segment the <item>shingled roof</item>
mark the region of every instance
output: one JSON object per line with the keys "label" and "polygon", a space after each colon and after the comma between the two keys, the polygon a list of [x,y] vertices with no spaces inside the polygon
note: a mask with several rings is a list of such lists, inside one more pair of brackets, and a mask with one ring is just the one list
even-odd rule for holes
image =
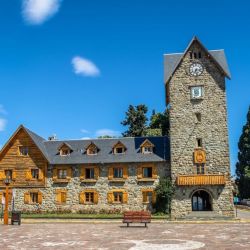
{"label": "shingled roof", "polygon": [[[119,163],[160,162],[170,161],[170,147],[169,138],[164,136],[156,137],[132,137],[105,139],[75,140],[46,140],[40,136],[25,127],[21,125],[17,130],[15,134],[21,129],[25,130],[46,158],[50,164],[81,164],[114,163]],[[154,152],[150,154],[142,154],[140,150],[140,145],[147,139],[155,145]],[[72,150],[71,154],[66,156],[61,156],[58,152],[58,147],[64,143],[69,145]],[[112,149],[117,142],[121,142],[126,148],[126,152],[122,154],[113,154]],[[86,149],[92,142],[97,146],[99,150],[97,155],[87,155]]]}
{"label": "shingled roof", "polygon": [[194,42],[198,42],[201,46],[211,57],[218,66],[222,71],[226,77],[230,79],[232,77],[231,76],[224,51],[225,50],[207,50],[205,47],[196,36],[191,40],[191,41],[184,52],[182,53],[165,54],[164,57],[164,83],[167,83],[171,78],[177,68],[181,62],[184,56],[188,51],[190,47]]}

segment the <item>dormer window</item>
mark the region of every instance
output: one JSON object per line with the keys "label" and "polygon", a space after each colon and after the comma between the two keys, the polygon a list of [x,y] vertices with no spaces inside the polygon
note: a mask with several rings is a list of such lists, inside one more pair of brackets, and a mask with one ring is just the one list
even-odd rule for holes
{"label": "dormer window", "polygon": [[153,152],[154,144],[152,143],[147,139],[141,144],[140,149],[141,147],[141,153],[146,154],[154,153]]}
{"label": "dormer window", "polygon": [[66,143],[61,144],[58,148],[59,154],[62,156],[66,156],[70,155],[73,150],[72,150],[71,146]]}
{"label": "dormer window", "polygon": [[116,154],[121,154],[125,153],[126,149],[127,148],[123,145],[125,144],[122,144],[120,141],[114,145],[113,148],[113,153]]}
{"label": "dormer window", "polygon": [[86,149],[87,155],[97,155],[97,154],[99,150],[97,146],[93,143],[91,143]]}

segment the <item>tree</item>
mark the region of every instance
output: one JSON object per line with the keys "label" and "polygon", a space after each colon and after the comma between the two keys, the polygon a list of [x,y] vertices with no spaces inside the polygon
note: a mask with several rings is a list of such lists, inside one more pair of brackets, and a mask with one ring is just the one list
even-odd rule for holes
{"label": "tree", "polygon": [[123,133],[122,135],[125,137],[138,137],[146,135],[147,123],[148,120],[146,115],[148,110],[148,109],[145,104],[144,106],[143,104],[137,106],[129,105],[128,111],[126,113],[125,120],[121,122],[122,125],[127,126],[128,126],[128,130]]}
{"label": "tree", "polygon": [[108,135],[101,135],[103,136],[99,136],[96,138],[101,139],[113,138],[117,138],[116,137]]}
{"label": "tree", "polygon": [[236,164],[236,173],[237,177],[236,182],[238,186],[240,198],[250,198],[250,105],[249,108],[247,116],[247,121],[242,130],[242,134],[240,137],[238,145],[239,150],[238,155],[238,161]]}
{"label": "tree", "polygon": [[174,192],[174,188],[171,179],[168,177],[161,177],[159,183],[156,188],[155,190],[156,192],[156,202],[155,206],[156,212],[170,213],[170,206],[172,197]]}
{"label": "tree", "polygon": [[149,129],[161,129],[162,132],[161,135],[164,136],[169,134],[169,111],[167,110],[161,113],[156,113],[154,109],[150,118]]}

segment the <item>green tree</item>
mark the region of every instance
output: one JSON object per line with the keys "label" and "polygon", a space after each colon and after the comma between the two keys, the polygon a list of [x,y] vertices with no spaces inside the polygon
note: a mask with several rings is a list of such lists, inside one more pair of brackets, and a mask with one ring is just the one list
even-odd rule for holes
{"label": "green tree", "polygon": [[170,178],[168,177],[161,177],[159,183],[155,189],[157,197],[156,198],[156,202],[155,206],[156,212],[170,213],[170,207],[171,201],[174,191],[174,187]]}
{"label": "green tree", "polygon": [[237,177],[236,182],[238,186],[240,198],[250,198],[250,106],[248,112],[247,117],[247,121],[245,125],[243,127],[242,134],[240,137],[238,145],[239,150],[238,155],[238,161],[236,164],[236,173]]}
{"label": "green tree", "polygon": [[169,111],[167,110],[161,113],[156,113],[154,109],[150,118],[149,129],[161,129],[161,135],[163,135],[164,136],[169,134]]}
{"label": "green tree", "polygon": [[128,111],[126,113],[125,120],[121,122],[121,124],[128,127],[128,130],[123,133],[122,135],[125,137],[138,137],[146,135],[147,123],[148,120],[146,115],[148,110],[148,109],[145,104],[144,106],[143,104],[137,106],[129,105]]}

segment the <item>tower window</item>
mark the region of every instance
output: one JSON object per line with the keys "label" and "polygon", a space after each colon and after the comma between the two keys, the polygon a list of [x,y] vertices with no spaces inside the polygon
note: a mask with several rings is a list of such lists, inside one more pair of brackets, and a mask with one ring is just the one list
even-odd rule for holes
{"label": "tower window", "polygon": [[191,60],[193,57],[193,53],[191,52],[189,52],[190,58]]}
{"label": "tower window", "polygon": [[201,56],[201,52],[198,53],[199,58],[203,57]]}
{"label": "tower window", "polygon": [[194,57],[196,60],[197,56],[196,52],[192,53],[194,54]]}
{"label": "tower window", "polygon": [[196,139],[197,143],[197,147],[202,147],[202,139],[201,138],[198,138]]}
{"label": "tower window", "polygon": [[198,165],[196,166],[197,174],[205,174],[205,168],[204,164],[200,164],[202,165]]}
{"label": "tower window", "polygon": [[195,113],[196,119],[197,122],[201,122],[201,113]]}

